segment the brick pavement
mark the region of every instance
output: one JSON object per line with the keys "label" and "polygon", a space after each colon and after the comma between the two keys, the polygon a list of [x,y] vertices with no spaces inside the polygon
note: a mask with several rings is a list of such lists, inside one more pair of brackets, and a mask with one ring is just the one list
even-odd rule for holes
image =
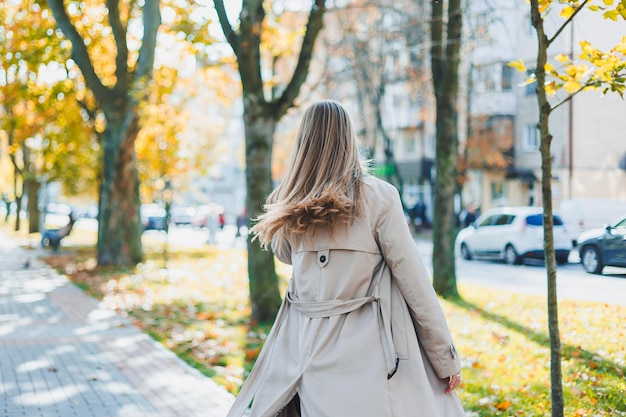
{"label": "brick pavement", "polygon": [[0,231],[0,393],[0,416],[7,417],[175,417],[224,417],[234,398],[221,387],[189,366],[168,350],[112,311],[105,308],[37,258],[38,250],[27,250],[19,247]]}

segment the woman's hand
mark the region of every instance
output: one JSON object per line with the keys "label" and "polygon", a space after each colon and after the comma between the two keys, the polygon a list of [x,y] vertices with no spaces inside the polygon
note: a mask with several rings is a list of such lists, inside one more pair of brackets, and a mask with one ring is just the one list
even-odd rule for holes
{"label": "woman's hand", "polygon": [[461,378],[460,373],[455,374],[449,377],[448,384],[445,390],[445,394],[450,394],[460,383],[461,382]]}

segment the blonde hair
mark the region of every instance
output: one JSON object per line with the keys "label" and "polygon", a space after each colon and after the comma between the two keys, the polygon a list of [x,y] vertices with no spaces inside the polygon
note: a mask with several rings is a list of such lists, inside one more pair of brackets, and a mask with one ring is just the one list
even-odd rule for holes
{"label": "blonde hair", "polygon": [[343,107],[335,101],[325,100],[313,104],[305,112],[297,134],[286,174],[279,186],[269,195],[264,206],[265,213],[257,217],[258,222],[251,229],[266,250],[274,238],[280,245],[289,233],[303,234],[312,226],[327,225],[331,233],[336,224],[349,222],[361,213],[362,205],[360,200],[363,176],[366,172],[360,157],[359,145],[350,116]]}

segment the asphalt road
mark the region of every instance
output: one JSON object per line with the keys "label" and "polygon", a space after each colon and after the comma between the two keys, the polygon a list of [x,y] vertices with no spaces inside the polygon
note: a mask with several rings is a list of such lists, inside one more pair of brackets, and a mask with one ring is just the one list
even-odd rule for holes
{"label": "asphalt road", "polygon": [[[457,282],[523,293],[541,295],[547,295],[547,274],[543,262],[539,261],[528,262],[522,265],[510,266],[500,262],[476,260],[467,261],[457,256],[456,265]],[[602,275],[595,275],[586,273],[579,261],[577,252],[572,252],[568,264],[557,267],[557,294],[559,298],[593,301],[626,306],[626,268],[605,267]],[[428,270],[432,273],[432,243],[425,241],[418,241],[418,247]]]}

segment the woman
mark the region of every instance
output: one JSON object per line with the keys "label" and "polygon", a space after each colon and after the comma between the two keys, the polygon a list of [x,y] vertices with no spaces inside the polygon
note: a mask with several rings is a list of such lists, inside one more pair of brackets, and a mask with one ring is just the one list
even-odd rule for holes
{"label": "woman", "polygon": [[394,187],[365,173],[360,161],[358,144],[350,118],[344,108],[334,101],[323,101],[312,105],[305,113],[298,132],[288,171],[282,182],[268,198],[264,213],[251,230],[265,248],[271,247],[282,262],[293,265],[293,276],[276,320],[253,369],[227,417],[241,417],[252,401],[250,417],[290,416],[317,417],[384,416],[465,416],[462,407],[453,390],[460,382],[460,362],[440,306],[406,223],[398,193]]}

